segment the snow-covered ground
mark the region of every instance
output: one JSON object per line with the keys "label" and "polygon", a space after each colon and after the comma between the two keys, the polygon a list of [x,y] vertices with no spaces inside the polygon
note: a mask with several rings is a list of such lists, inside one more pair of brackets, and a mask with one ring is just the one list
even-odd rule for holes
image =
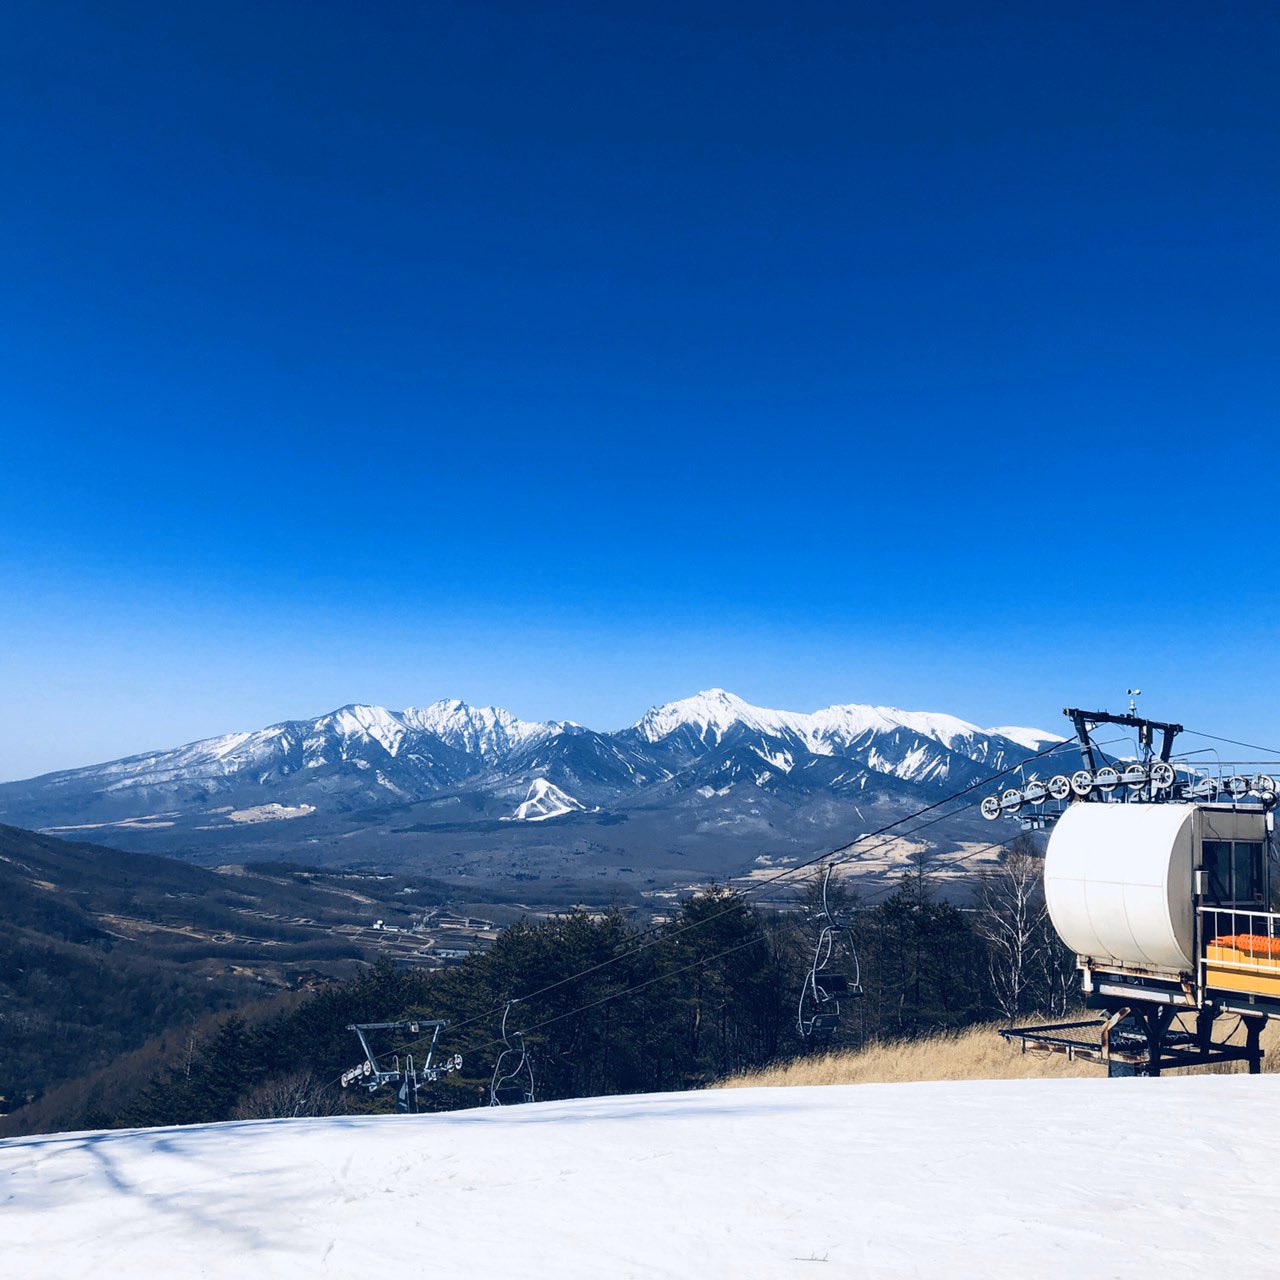
{"label": "snow-covered ground", "polygon": [[1280,1248],[1271,1229],[1280,1195],[1280,1076],[989,1082],[740,1090],[596,1099],[430,1116],[263,1122],[35,1137],[0,1142],[0,1273],[7,1277],[261,1277],[425,1275],[529,1278],[918,1276],[1259,1277],[1280,1275]]}

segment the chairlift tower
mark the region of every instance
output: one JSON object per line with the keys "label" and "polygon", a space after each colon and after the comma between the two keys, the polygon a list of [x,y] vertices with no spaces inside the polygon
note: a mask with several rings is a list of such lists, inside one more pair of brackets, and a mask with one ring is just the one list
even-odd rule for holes
{"label": "chairlift tower", "polygon": [[[397,1111],[416,1114],[420,1109],[418,1099],[419,1090],[459,1070],[462,1065],[461,1055],[456,1053],[439,1064],[432,1063],[440,1033],[447,1023],[441,1020],[404,1020],[350,1025],[346,1028],[356,1034],[364,1054],[364,1061],[341,1075],[342,1088],[362,1087],[371,1093],[388,1084],[396,1089]],[[399,1053],[393,1050],[376,1055],[371,1047],[368,1035],[381,1032],[418,1037],[427,1044],[423,1065],[415,1065],[412,1054],[406,1052],[403,1063]]]}
{"label": "chairlift tower", "polygon": [[[1053,928],[1076,954],[1086,1005],[1099,1015],[1084,1021],[1004,1030],[1001,1034],[1023,1046],[1105,1064],[1112,1075],[1150,1075],[1185,1067],[1244,1060],[1252,1074],[1261,1070],[1260,1035],[1269,1017],[1280,1015],[1280,913],[1273,909],[1269,873],[1275,859],[1274,811],[1277,805],[1276,762],[1231,763],[1215,770],[1173,761],[1172,747],[1183,726],[1139,717],[1132,689],[1129,714],[1066,708],[1080,744],[1081,770],[1008,790],[981,803],[986,818],[1022,817],[1027,807],[1051,833],[1045,858],[1045,896]],[[1090,736],[1101,724],[1136,728],[1139,759],[1105,757]],[[1244,1044],[1215,1038],[1215,1021],[1224,1014],[1240,1017]]]}

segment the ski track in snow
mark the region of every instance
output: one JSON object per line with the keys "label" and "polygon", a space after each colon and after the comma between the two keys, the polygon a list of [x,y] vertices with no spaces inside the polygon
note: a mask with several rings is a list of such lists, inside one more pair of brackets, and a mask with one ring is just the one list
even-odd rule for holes
{"label": "ski track in snow", "polygon": [[1280,1170],[1270,1138],[1280,1130],[1280,1077],[1236,1077],[988,1082],[736,1090],[604,1098],[432,1115],[259,1122],[20,1138],[0,1143],[5,1277],[290,1277],[416,1274],[576,1278],[969,1277],[1274,1277],[1280,1269],[1267,1230],[1280,1196]]}

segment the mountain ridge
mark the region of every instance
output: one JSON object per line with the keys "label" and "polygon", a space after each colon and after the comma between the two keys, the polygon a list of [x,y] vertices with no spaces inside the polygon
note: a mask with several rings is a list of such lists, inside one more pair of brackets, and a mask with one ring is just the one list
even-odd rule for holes
{"label": "mountain ridge", "polygon": [[[202,748],[221,755],[306,726],[334,726],[345,738],[366,737],[395,757],[407,729],[427,731],[455,750],[493,757],[563,732],[585,729],[571,720],[526,721],[495,705],[477,706],[460,699],[440,699],[421,708],[412,706],[396,711],[377,704],[349,703],[314,717],[301,717],[275,722],[260,729],[212,735],[167,748],[151,749],[104,761],[1,782],[0,787],[115,769],[121,766],[163,757],[181,757]],[[1002,736],[1032,751],[1063,738],[1059,735],[1027,726],[998,726],[984,729],[946,713],[914,712],[891,706],[853,703],[831,705],[808,713],[760,708],[723,689],[714,688],[651,708],[637,721],[621,730],[597,731],[611,737],[637,731],[650,742],[661,740],[683,724],[720,737],[726,728],[742,723],[770,730],[821,725],[830,734],[846,731],[859,713],[865,717],[864,730],[909,727],[948,744],[963,733]],[[731,715],[707,714],[706,708],[727,708]],[[819,729],[814,740],[821,742],[823,729]]]}
{"label": "mountain ridge", "polygon": [[[251,857],[253,848],[279,857],[412,859],[411,847],[473,867],[469,874],[499,874],[499,866],[537,876],[547,860],[608,850],[620,866],[687,857],[694,848],[708,870],[736,869],[745,855],[812,848],[893,811],[904,812],[1025,760],[1059,738],[1043,730],[1013,726],[991,731],[949,714],[845,702],[803,713],[758,707],[723,689],[710,689],[650,709],[623,730],[599,731],[566,720],[526,721],[497,706],[476,707],[454,698],[399,710],[355,702],[322,714],[0,785],[0,821],[59,834],[205,859]],[[589,838],[591,828],[611,827],[609,841]]]}

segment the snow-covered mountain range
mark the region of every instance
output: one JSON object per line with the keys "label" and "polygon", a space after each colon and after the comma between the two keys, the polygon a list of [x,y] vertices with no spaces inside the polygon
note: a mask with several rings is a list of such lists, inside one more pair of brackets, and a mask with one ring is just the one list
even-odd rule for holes
{"label": "snow-covered mountain range", "polygon": [[802,826],[846,821],[828,809],[863,812],[878,801],[933,798],[1022,760],[1058,739],[1044,730],[1015,727],[984,729],[950,715],[846,703],[808,713],[763,709],[719,688],[650,709],[628,728],[603,733],[566,721],[526,722],[501,709],[448,700],[399,711],[355,703],[313,719],[295,720],[0,786],[0,821],[115,843],[187,850],[232,839],[298,843],[366,829],[397,814],[406,821],[393,832],[467,829],[510,842],[512,830],[537,822],[543,833],[565,823],[614,823],[633,817],[652,826],[655,813],[667,814],[670,830],[714,840],[716,830],[770,845]]}

